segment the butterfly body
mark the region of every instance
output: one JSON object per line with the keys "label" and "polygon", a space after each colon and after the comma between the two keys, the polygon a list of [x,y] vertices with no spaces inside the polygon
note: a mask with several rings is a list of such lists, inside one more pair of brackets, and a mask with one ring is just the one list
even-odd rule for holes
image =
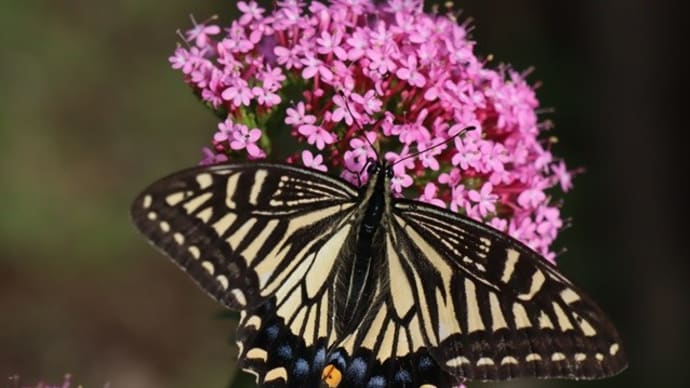
{"label": "butterfly body", "polygon": [[359,324],[370,307],[376,283],[376,278],[384,264],[383,257],[380,253],[383,245],[382,221],[384,213],[390,210],[388,191],[389,170],[386,166],[370,162],[369,167],[369,175],[373,178],[370,184],[362,187],[359,192],[360,210],[354,214],[353,225],[358,225],[348,238],[355,242],[345,245],[356,246],[354,252],[343,251],[340,258],[341,266],[336,277],[337,288],[333,294],[344,296],[336,299],[336,314],[335,319],[338,336],[343,337]]}
{"label": "butterfly body", "polygon": [[520,377],[594,379],[614,375],[627,366],[617,332],[596,304],[534,251],[501,232],[441,208],[390,195],[390,167],[376,162],[370,164],[370,181],[361,188],[319,172],[289,165],[265,163],[215,165],[184,170],[154,183],[137,198],[132,207],[132,219],[144,235],[192,277],[202,289],[228,307],[243,312],[237,337],[243,368],[255,374],[260,385],[274,387],[333,387],[378,388],[395,387],[448,388],[466,380],[503,380]]}

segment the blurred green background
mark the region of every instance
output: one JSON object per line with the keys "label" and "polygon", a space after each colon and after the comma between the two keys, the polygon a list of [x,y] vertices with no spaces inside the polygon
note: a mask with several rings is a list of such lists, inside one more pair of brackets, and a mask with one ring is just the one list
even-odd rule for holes
{"label": "blurred green background", "polygon": [[[194,97],[166,61],[177,43],[176,29],[189,27],[189,12],[201,20],[218,13],[225,22],[235,14],[234,1],[210,0],[190,2],[68,0],[63,2],[3,0],[0,4],[0,388],[5,378],[19,373],[25,383],[58,382],[67,371],[88,388],[111,382],[111,387],[226,387],[234,372],[235,348],[229,342],[235,322],[216,318],[221,309],[135,233],[128,219],[128,205],[135,194],[153,179],[199,161],[200,150],[215,129],[216,120]],[[563,232],[557,244],[569,250],[560,260],[561,268],[601,303],[622,332],[632,367],[621,376],[598,382],[510,382],[499,386],[536,387],[681,387],[690,384],[686,362],[689,342],[687,249],[681,249],[687,230],[681,208],[687,197],[688,170],[679,157],[687,143],[677,140],[687,124],[680,119],[682,82],[688,74],[680,57],[688,45],[680,31],[680,2],[619,1],[469,0],[455,4],[475,20],[478,52],[523,69],[536,66],[530,81],[544,83],[538,93],[543,106],[555,108],[556,154],[564,156],[571,166],[583,166],[588,172],[576,178],[574,191],[565,198],[564,216],[572,218],[573,227]]]}

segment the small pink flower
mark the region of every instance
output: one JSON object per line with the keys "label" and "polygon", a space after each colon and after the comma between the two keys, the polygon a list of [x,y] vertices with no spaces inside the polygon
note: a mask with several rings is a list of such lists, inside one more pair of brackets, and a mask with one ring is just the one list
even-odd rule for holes
{"label": "small pink flower", "polygon": [[435,61],[435,59],[438,54],[438,48],[433,45],[422,45],[415,51],[419,59],[419,63],[423,65],[428,65]]}
{"label": "small pink flower", "polygon": [[357,171],[349,169],[345,166],[339,176],[346,181],[357,187],[361,187],[363,185],[367,183],[368,177],[366,171]]}
{"label": "small pink flower", "polygon": [[246,81],[239,78],[235,78],[230,86],[222,92],[222,98],[227,101],[231,101],[234,106],[238,107],[243,105],[245,106],[249,106],[252,98],[253,97],[252,92],[249,88]]}
{"label": "small pink flower", "polygon": [[280,68],[275,68],[269,65],[264,71],[259,74],[258,78],[262,80],[265,88],[269,90],[274,91],[280,88],[282,82],[286,80],[286,76],[285,75]]}
{"label": "small pink flower", "polygon": [[438,188],[433,182],[428,182],[425,186],[423,194],[419,198],[420,201],[424,202],[443,208],[447,207],[446,206],[445,202],[437,197]]}
{"label": "small pink flower", "polygon": [[254,128],[249,130],[247,126],[239,124],[235,126],[235,129],[232,134],[232,139],[229,146],[234,150],[240,150],[245,149],[251,158],[260,158],[264,156],[263,152],[255,143],[258,141],[262,134],[261,130]]}
{"label": "small pink flower", "polygon": [[356,157],[366,160],[376,157],[376,154],[371,146],[376,140],[376,134],[373,132],[366,132],[365,135],[366,139],[359,138],[361,137],[354,138],[350,141],[350,145],[355,153]]}
{"label": "small pink flower", "polygon": [[296,108],[287,108],[286,112],[287,116],[285,119],[285,123],[294,126],[298,126],[304,124],[314,124],[316,121],[316,117],[306,113],[305,103],[300,101],[296,106]]}
{"label": "small pink flower", "polygon": [[347,125],[350,126],[354,123],[353,114],[348,103],[343,96],[339,95],[335,95],[333,98],[333,102],[337,107],[333,112],[331,118],[334,122],[338,122],[344,120]]}
{"label": "small pink flower", "polygon": [[194,41],[197,47],[206,47],[211,41],[210,35],[218,35],[221,31],[217,25],[206,25],[202,23],[194,26],[194,27],[186,32],[187,41]]}
{"label": "small pink flower", "polygon": [[352,34],[346,41],[350,47],[349,51],[347,53],[347,59],[351,61],[355,61],[361,58],[364,54],[368,46],[368,41],[367,37],[362,29],[356,29]]}
{"label": "small pink flower", "polygon": [[564,162],[560,161],[557,165],[552,165],[551,169],[560,185],[561,189],[565,192],[571,190],[573,186],[572,181],[572,173],[568,171]]}
{"label": "small pink flower", "polygon": [[301,155],[302,157],[302,161],[305,167],[312,168],[319,171],[325,172],[329,169],[323,163],[323,157],[320,153],[315,156],[308,150],[304,150]]}
{"label": "small pink flower", "polygon": [[404,146],[400,153],[389,151],[384,154],[385,158],[390,165],[394,165],[394,168],[402,168],[403,170],[408,169],[413,169],[415,166],[415,162],[414,158],[406,158],[409,154],[409,146]]}
{"label": "small pink flower", "polygon": [[411,176],[406,173],[403,164],[397,164],[393,166],[394,175],[390,181],[392,192],[395,194],[401,194],[404,188],[412,186],[413,180]]}
{"label": "small pink flower", "polygon": [[382,106],[382,101],[376,97],[376,93],[375,90],[368,90],[363,96],[356,93],[351,93],[350,97],[352,101],[360,105],[364,110],[365,114],[372,115],[380,111]]}
{"label": "small pink flower", "polygon": [[422,73],[418,71],[417,66],[417,60],[416,56],[409,55],[406,60],[403,67],[399,68],[396,72],[397,77],[403,80],[407,80],[411,85],[419,87],[424,87],[426,83],[426,79]]}
{"label": "small pink flower", "polygon": [[467,195],[464,185],[459,185],[451,187],[451,195],[452,199],[451,200],[450,207],[452,211],[457,212],[465,208],[469,204],[466,197]]}
{"label": "small pink flower", "polygon": [[370,145],[374,143],[376,139],[376,134],[373,132],[366,132],[365,135],[367,140],[362,139],[361,137],[357,137],[350,140],[350,145],[351,149],[345,152],[344,158],[345,168],[350,171],[361,173],[367,162],[371,159],[375,159],[376,154]]}
{"label": "small pink flower", "polygon": [[472,190],[469,191],[468,196],[471,201],[475,202],[478,206],[479,213],[482,217],[486,217],[490,213],[492,213],[496,211],[495,204],[499,196],[493,193],[493,185],[488,182],[481,187],[480,191]]}
{"label": "small pink flower", "polygon": [[536,230],[536,226],[533,222],[530,217],[525,217],[518,220],[513,218],[509,223],[508,230],[508,234],[513,237],[524,242],[528,242],[533,239]]}
{"label": "small pink flower", "polygon": [[224,49],[230,52],[235,53],[245,53],[249,52],[254,49],[254,45],[250,40],[243,36],[239,37],[232,37],[232,36],[228,39],[224,39],[221,43]]}
{"label": "small pink flower", "polygon": [[370,37],[371,45],[375,47],[384,47],[394,41],[393,38],[392,31],[387,28],[386,24],[382,21],[378,21],[375,25],[370,31]]}
{"label": "small pink flower", "polygon": [[249,24],[254,20],[261,20],[262,16],[265,11],[264,9],[259,7],[255,1],[250,1],[249,3],[242,1],[238,1],[237,4],[238,9],[243,13],[239,20],[240,24],[245,25]]}
{"label": "small pink flower", "polygon": [[[440,141],[433,142],[419,142],[417,148],[420,150],[427,150],[419,155],[419,159],[424,167],[429,169],[433,171],[438,171],[440,168],[440,164],[436,157],[442,153],[446,146],[442,144],[439,146]],[[429,149],[430,147],[434,147],[433,149]]]}
{"label": "small pink flower", "polygon": [[228,161],[228,156],[223,153],[215,153],[208,147],[204,147],[202,150],[204,157],[200,162],[199,165],[209,165],[221,163]]}
{"label": "small pink flower", "polygon": [[[182,47],[178,47],[175,51],[173,56],[169,56],[169,61],[173,69],[181,69],[186,66],[190,66],[189,63],[189,53],[186,49]],[[189,71],[184,71],[185,74],[190,73],[191,69],[187,70]]]}
{"label": "small pink flower", "polygon": [[217,108],[222,104],[223,100],[221,96],[215,91],[211,89],[204,89],[202,90],[202,94],[201,96],[203,101],[210,103],[213,108]]}
{"label": "small pink flower", "polygon": [[460,169],[456,168],[452,168],[449,173],[441,173],[439,176],[438,181],[449,186],[453,187],[458,185],[461,181],[461,176]]}
{"label": "small pink flower", "polygon": [[232,53],[236,53],[240,54],[249,52],[255,47],[254,43],[249,39],[243,27],[238,23],[234,22],[228,31],[227,37],[221,41],[221,44],[225,50]]}
{"label": "small pink flower", "polygon": [[320,37],[315,40],[318,45],[317,52],[321,54],[329,54],[333,53],[338,59],[343,60],[347,59],[348,56],[346,51],[342,47],[343,32],[337,29],[332,35],[329,31],[322,31]]}
{"label": "small pink flower", "polygon": [[537,157],[534,162],[536,168],[540,170],[546,170],[547,168],[551,163],[553,159],[553,158],[550,152],[546,151],[544,151],[538,156]]}
{"label": "small pink flower", "polygon": [[331,64],[330,69],[333,74],[333,78],[327,81],[342,92],[345,91],[348,95],[354,89],[355,85],[354,75],[350,67],[345,64],[345,63],[338,60],[334,60]]}
{"label": "small pink flower", "polygon": [[298,69],[303,67],[301,60],[299,56],[300,52],[299,45],[292,48],[288,48],[280,46],[276,46],[273,51],[277,58],[277,63],[280,65],[284,65],[286,69],[298,68]]}
{"label": "small pink flower", "polygon": [[519,205],[526,209],[536,209],[546,198],[546,196],[542,190],[537,188],[529,188],[522,192],[518,197],[517,201]]}
{"label": "small pink flower", "polygon": [[311,54],[307,54],[307,57],[301,60],[302,64],[304,65],[304,69],[302,71],[302,76],[306,79],[314,78],[318,73],[323,79],[329,80],[333,78],[333,74],[329,68],[323,64],[325,63]]}
{"label": "small pink flower", "polygon": [[219,131],[215,133],[213,137],[214,143],[220,143],[229,141],[232,137],[232,135],[235,130],[235,125],[233,121],[229,118],[222,122],[217,125]]}
{"label": "small pink flower", "polygon": [[366,51],[366,55],[370,61],[368,68],[377,71],[379,74],[384,75],[393,72],[397,67],[396,63],[393,59],[394,55],[391,55],[393,51],[393,46],[389,44],[381,48],[375,49],[370,49]]}
{"label": "small pink flower", "polygon": [[505,148],[502,144],[498,143],[484,141],[480,145],[481,160],[483,168],[483,172],[502,172],[506,163],[510,162],[510,159]]}
{"label": "small pink flower", "polygon": [[200,63],[190,74],[191,78],[191,82],[195,84],[200,88],[207,88],[211,82],[215,68],[211,64],[205,63]]}
{"label": "small pink flower", "polygon": [[457,137],[455,139],[455,143],[457,152],[452,159],[452,164],[456,166],[460,166],[462,170],[467,170],[471,168],[479,168],[481,159],[481,154],[478,146],[474,141],[472,137],[468,136],[464,139]]}
{"label": "small pink flower", "polygon": [[258,103],[263,106],[270,107],[277,105],[281,102],[281,97],[267,89],[258,87],[253,87],[252,92],[253,96],[256,97]]}
{"label": "small pink flower", "polygon": [[307,142],[312,145],[316,146],[317,149],[322,150],[325,148],[325,145],[334,143],[336,139],[334,135],[326,130],[319,126],[309,124],[305,124],[298,127],[298,132],[307,138]]}
{"label": "small pink flower", "polygon": [[505,219],[498,217],[494,217],[490,220],[489,225],[498,230],[503,232],[507,232],[506,231],[508,227],[508,223]]}
{"label": "small pink flower", "polygon": [[555,239],[559,230],[564,225],[560,217],[560,212],[558,208],[552,207],[542,206],[537,210],[536,223],[536,232],[542,236],[546,237],[550,240]]}

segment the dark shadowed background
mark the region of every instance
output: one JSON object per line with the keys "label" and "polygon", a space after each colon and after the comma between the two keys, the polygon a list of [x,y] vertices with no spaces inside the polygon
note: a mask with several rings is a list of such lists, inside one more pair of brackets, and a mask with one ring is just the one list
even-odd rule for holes
{"label": "dark shadowed background", "polygon": [[[199,20],[218,13],[225,22],[235,13],[234,2],[217,0],[189,1],[0,1],[0,387],[7,385],[3,379],[18,373],[26,384],[43,379],[56,384],[67,371],[88,388],[111,382],[113,387],[226,387],[234,373],[235,347],[229,342],[235,321],[216,318],[221,309],[193,285],[182,272],[146,244],[128,221],[128,204],[135,194],[153,179],[199,161],[200,150],[215,129],[216,119],[197,101],[166,61],[177,43],[176,29],[189,27],[188,14],[193,12]],[[572,218],[573,227],[563,232],[556,245],[569,251],[560,258],[561,269],[597,299],[622,332],[632,367],[619,377],[597,382],[511,382],[500,386],[535,387],[679,387],[688,385],[689,307],[687,231],[682,203],[688,199],[688,169],[679,155],[687,150],[687,124],[680,118],[687,65],[681,57],[688,40],[678,29],[683,13],[678,2],[627,1],[469,0],[455,3],[474,19],[478,52],[519,68],[537,67],[529,80],[543,84],[538,93],[543,106],[555,108],[556,154],[588,171],[575,179],[575,190],[565,197],[564,216]]]}

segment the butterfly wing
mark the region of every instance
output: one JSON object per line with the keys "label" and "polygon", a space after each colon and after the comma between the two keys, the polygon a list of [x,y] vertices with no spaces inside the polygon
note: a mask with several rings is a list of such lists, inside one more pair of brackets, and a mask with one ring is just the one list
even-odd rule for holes
{"label": "butterfly wing", "polygon": [[358,191],[347,183],[310,170],[291,166],[258,163],[220,165],[192,168],[159,180],[143,192],[133,203],[131,212],[135,225],[157,247],[169,256],[205,291],[229,308],[243,311],[238,333],[238,343],[243,368],[255,374],[261,386],[300,386],[308,380],[317,385],[320,378],[319,366],[324,363],[327,340],[334,341],[333,306],[333,279],[337,260],[351,233]]}
{"label": "butterfly wing", "polygon": [[[334,262],[340,247],[336,246],[342,235],[335,234],[338,240],[333,241],[334,231],[341,227],[355,207],[356,190],[344,182],[305,169],[283,165],[257,164],[233,164],[191,168],[159,180],[138,196],[131,208],[132,219],[140,231],[157,247],[173,259],[202,289],[231,309],[244,309],[256,306],[275,293],[281,286],[284,294],[294,284],[305,289],[308,295],[315,297],[324,292],[322,285],[330,270],[328,263]],[[322,260],[316,262],[316,255]]]}
{"label": "butterfly wing", "polygon": [[389,228],[390,238],[387,258],[391,263],[390,296],[386,304],[397,316],[412,315],[430,353],[440,367],[454,375],[473,380],[502,380],[520,377],[595,379],[617,374],[627,366],[617,332],[596,304],[540,256],[520,242],[482,224],[429,205],[402,199],[394,202]]}

